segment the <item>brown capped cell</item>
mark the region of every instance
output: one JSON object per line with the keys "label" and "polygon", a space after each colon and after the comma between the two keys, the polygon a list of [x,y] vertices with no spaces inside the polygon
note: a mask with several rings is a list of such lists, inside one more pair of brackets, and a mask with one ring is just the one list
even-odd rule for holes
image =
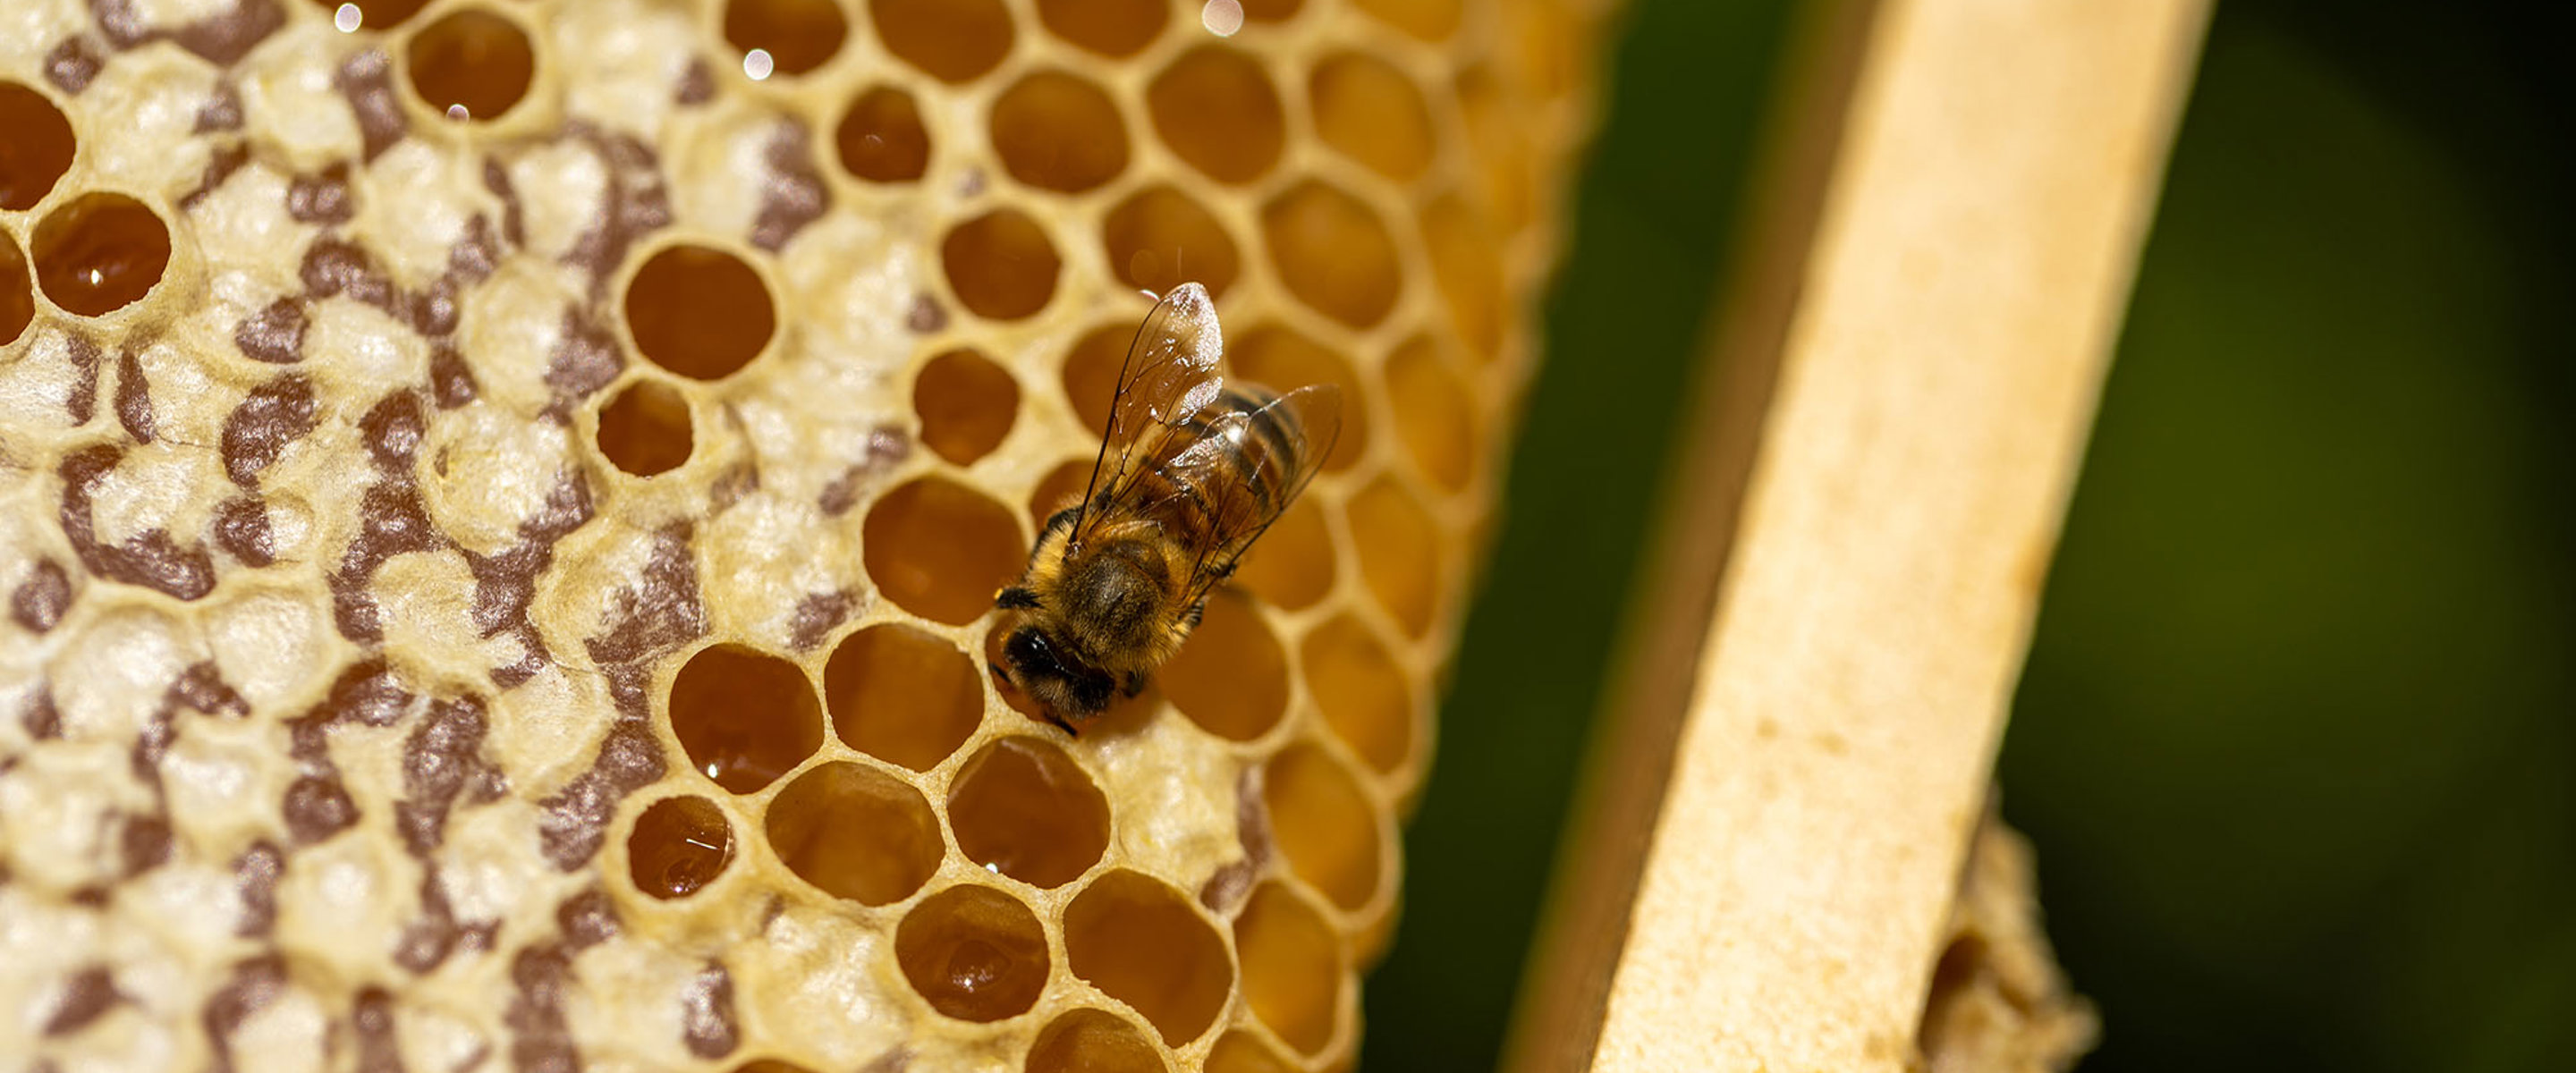
{"label": "brown capped cell", "polygon": [[836,0],[728,0],[723,21],[723,32],[728,42],[745,53],[759,49],[770,56],[775,74],[796,75],[811,71],[829,61],[843,45],[848,35],[848,21]]}
{"label": "brown capped cell", "polygon": [[802,671],[783,658],[740,645],[721,644],[700,651],[685,663],[671,685],[668,710],[672,728],[695,770],[737,795],[755,792],[804,761],[821,745],[822,717],[820,705]]}
{"label": "brown capped cell", "polygon": [[869,12],[881,43],[896,57],[943,81],[961,84],[979,77],[1000,63],[1010,50],[1015,32],[1009,14],[1001,0],[868,0]]}
{"label": "brown capped cell", "polygon": [[685,465],[693,450],[692,422],[687,397],[669,385],[650,380],[639,380],[618,393],[600,412],[597,439],[599,450],[621,471],[638,476],[654,476]]}
{"label": "brown capped cell", "polygon": [[776,331],[776,315],[769,289],[749,263],[723,250],[692,244],[675,244],[656,251],[637,271],[629,283],[622,304],[637,350],[657,365],[676,374],[698,380],[718,380],[744,367],[765,348]]}
{"label": "brown capped cell", "polygon": [[1479,460],[1480,427],[1468,385],[1441,357],[1439,343],[1425,335],[1406,342],[1390,355],[1383,371],[1387,394],[1400,436],[1417,465],[1436,485],[1453,492],[1463,490],[1472,478]]}
{"label": "brown capped cell", "polygon": [[1341,427],[1322,468],[1335,472],[1347,469],[1365,450],[1369,440],[1365,387],[1347,357],[1292,330],[1274,325],[1259,325],[1238,334],[1226,347],[1227,362],[1234,374],[1282,393],[1313,384],[1334,384],[1342,393]]}
{"label": "brown capped cell", "polygon": [[1309,743],[1282,750],[1266,767],[1263,794],[1273,837],[1294,872],[1345,911],[1366,906],[1377,890],[1381,868],[1377,810],[1362,791],[1356,778],[1325,750]]}
{"label": "brown capped cell", "polygon": [[629,873],[638,890],[659,900],[690,896],[720,875],[734,856],[734,843],[730,825],[721,809],[712,802],[697,796],[677,796],[655,802],[638,816],[628,840]]}
{"label": "brown capped cell", "polygon": [[67,118],[46,96],[23,84],[0,80],[0,141],[0,209],[19,211],[30,209],[49,193],[73,162],[78,142]]}
{"label": "brown capped cell", "polygon": [[1440,534],[1436,522],[1411,494],[1397,481],[1382,476],[1349,500],[1346,512],[1362,575],[1376,599],[1408,634],[1417,638],[1426,635],[1438,611],[1441,588]]}
{"label": "brown capped cell", "polygon": [[0,232],[0,347],[14,342],[32,322],[34,308],[33,279],[28,262],[15,241],[6,232]]}
{"label": "brown capped cell", "polygon": [[1111,815],[1105,798],[1082,768],[1054,744],[1034,737],[1009,737],[989,743],[959,768],[949,796],[949,817],[961,852],[971,861],[1036,887],[1053,888],[1078,878],[1100,859],[1109,842]]}
{"label": "brown capped cell", "polygon": [[1287,660],[1284,649],[1249,599],[1231,589],[1221,588],[1208,594],[1201,623],[1192,630],[1179,652],[1157,673],[1166,695],[1183,714],[1214,735],[1236,741],[1249,741],[1268,731],[1285,714],[1289,692]]}
{"label": "brown capped cell", "polygon": [[1030,908],[1006,894],[984,886],[958,885],[934,894],[908,912],[896,929],[896,962],[915,990],[939,1013],[964,1021],[991,1022],[1025,1013],[1034,1006],[1049,977],[1050,963],[1044,933]]}
{"label": "brown capped cell", "polygon": [[939,622],[961,626],[984,615],[998,591],[1019,575],[1028,551],[1013,513],[974,488],[943,478],[929,477],[913,480],[886,493],[870,507],[863,529],[863,563],[882,594],[905,610]]}
{"label": "brown capped cell", "polygon": [[964,466],[980,458],[998,446],[1014,425],[1018,402],[1018,385],[1013,375],[975,350],[961,348],[936,355],[916,376],[912,401],[921,423],[920,441],[949,462]]}
{"label": "brown capped cell", "polygon": [[1061,263],[1043,227],[1025,213],[1005,207],[966,221],[951,229],[940,245],[943,269],[960,302],[973,314],[991,320],[1022,320],[1040,311],[1054,295]]}
{"label": "brown capped cell", "polygon": [[827,702],[837,735],[852,748],[916,771],[930,770],[958,748],[980,724],[984,698],[982,675],[967,654],[943,637],[903,622],[874,624],[849,636],[836,647],[823,672]]}
{"label": "brown capped cell", "polygon": [[1298,299],[1319,312],[1357,329],[1375,326],[1393,308],[1402,290],[1403,273],[1392,238],[1375,212],[1353,196],[1318,180],[1305,180],[1272,199],[1262,210],[1264,237],[1281,280]]}
{"label": "brown capped cell", "polygon": [[82,316],[102,316],[140,300],[161,281],[173,252],[167,225],[153,210],[131,197],[113,193],[88,193],[54,207],[37,223],[30,249],[35,275],[47,297],[66,311]]}
{"label": "brown capped cell", "polygon": [[1413,692],[1408,676],[1364,622],[1346,613],[1322,623],[1309,633],[1300,647],[1300,665],[1317,707],[1334,733],[1374,769],[1388,774],[1400,770],[1410,753],[1414,731]]}
{"label": "brown capped cell", "polygon": [[424,104],[457,120],[488,121],[500,117],[524,97],[535,76],[535,55],[527,33],[513,20],[491,10],[471,8],[453,11],[413,33],[405,52],[410,83]]}
{"label": "brown capped cell", "polygon": [[1179,1047],[1204,1033],[1222,1010],[1234,983],[1233,968],[1216,930],[1181,893],[1146,875],[1123,870],[1110,872],[1093,881],[1064,909],[1064,938],[1070,969],[1108,995],[1128,1004],[1147,1019],[1168,1046]]}
{"label": "brown capped cell", "polygon": [[1152,1041],[1123,1017],[1097,1009],[1077,1008],[1056,1017],[1039,1034],[1023,1067],[1024,1073],[1167,1073],[1168,1068]]}
{"label": "brown capped cell", "polygon": [[1169,17],[1169,0],[1037,0],[1040,22],[1054,35],[1077,46],[1108,57],[1125,57],[1142,50],[1161,33]]}
{"label": "brown capped cell", "polygon": [[1420,176],[1431,162],[1435,148],[1434,122],[1419,90],[1403,72],[1384,61],[1364,53],[1342,52],[1326,58],[1311,72],[1309,87],[1317,134],[1330,147],[1392,180],[1406,183]]}
{"label": "brown capped cell", "polygon": [[1240,265],[1236,246],[1216,217],[1178,189],[1157,184],[1130,195],[1106,215],[1100,232],[1110,268],[1128,286],[1162,295],[1188,281],[1201,283],[1213,297],[1221,297],[1239,275]]}
{"label": "brown capped cell", "polygon": [[854,96],[835,129],[835,144],[840,164],[854,176],[871,182],[886,183],[910,182],[920,179],[926,171],[931,143],[914,97],[904,90],[879,85]]}
{"label": "brown capped cell", "polygon": [[945,851],[936,816],[919,791],[904,781],[870,767],[847,761],[824,764],[801,774],[769,802],[764,828],[772,850],[792,872],[825,893],[869,905],[885,905],[908,898],[931,877]]}
{"label": "brown capped cell", "polygon": [[1329,593],[1336,574],[1336,557],[1318,492],[1311,486],[1300,495],[1245,554],[1234,577],[1235,584],[1266,601],[1293,611],[1311,606]]}
{"label": "brown capped cell", "polygon": [[1092,189],[1116,177],[1126,167],[1129,157],[1127,134],[1117,106],[1103,89],[1083,78],[1063,71],[1045,70],[1027,75],[1011,85],[993,103],[989,118],[989,136],[1006,172],[1025,185],[1069,194]]}
{"label": "brown capped cell", "polygon": [[1287,128],[1279,95],[1260,63],[1247,54],[1230,46],[1206,44],[1183,54],[1157,75],[1146,91],[1148,108],[1160,138],[1184,161],[1211,178],[1227,183],[1247,183],[1267,173],[1281,157]]}
{"label": "brown capped cell", "polygon": [[1347,976],[1338,932],[1324,914],[1283,884],[1271,881],[1256,889],[1235,920],[1234,929],[1245,998],[1257,1017],[1294,1048],[1309,1055],[1321,1052],[1335,1036],[1342,988]]}

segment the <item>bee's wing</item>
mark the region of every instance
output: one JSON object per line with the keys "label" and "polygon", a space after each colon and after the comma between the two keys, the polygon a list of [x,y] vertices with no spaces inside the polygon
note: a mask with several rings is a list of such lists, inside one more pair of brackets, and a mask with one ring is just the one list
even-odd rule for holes
{"label": "bee's wing", "polygon": [[1313,478],[1337,441],[1342,417],[1340,390],[1332,384],[1315,384],[1281,395],[1256,410],[1229,413],[1207,426],[1207,432],[1176,453],[1169,467],[1195,478],[1194,484],[1211,500],[1212,536],[1194,573],[1189,595],[1193,604],[1230,572],[1242,555],[1274,523]]}
{"label": "bee's wing", "polygon": [[1222,333],[1210,296],[1196,281],[1175,288],[1158,302],[1141,324],[1123,364],[1113,396],[1108,426],[1077,513],[1067,551],[1081,542],[1101,513],[1092,509],[1104,485],[1115,497],[1141,468],[1140,447],[1167,443],[1175,437],[1153,433],[1181,426],[1218,395],[1222,383],[1217,367],[1222,356]]}

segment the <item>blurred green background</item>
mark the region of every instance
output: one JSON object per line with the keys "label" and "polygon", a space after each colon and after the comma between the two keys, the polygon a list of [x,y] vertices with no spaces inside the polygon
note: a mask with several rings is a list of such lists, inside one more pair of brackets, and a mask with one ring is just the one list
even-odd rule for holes
{"label": "blurred green background", "polygon": [[[2036,841],[2049,928],[2078,987],[2101,1004],[2106,1036],[2087,1069],[2555,1070],[2576,1067],[2576,416],[2576,143],[2564,32],[2518,6],[2226,1],[2217,8],[2003,751],[2004,814]],[[1578,192],[1569,258],[1546,308],[1548,351],[1513,464],[1503,527],[1457,663],[1431,782],[1408,838],[1407,905],[1394,949],[1367,989],[1365,1070],[1479,1070],[1493,1066],[1570,788],[1653,504],[1729,247],[1745,229],[1743,171],[1782,75],[1780,56],[1799,14],[1781,0],[1638,0],[1605,53],[1605,122]]]}

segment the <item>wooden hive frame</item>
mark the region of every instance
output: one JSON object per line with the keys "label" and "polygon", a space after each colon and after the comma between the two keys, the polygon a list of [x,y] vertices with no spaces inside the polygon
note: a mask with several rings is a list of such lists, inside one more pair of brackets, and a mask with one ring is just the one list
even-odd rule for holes
{"label": "wooden hive frame", "polygon": [[1708,382],[1668,502],[1680,503],[1643,575],[1655,579],[1595,748],[1505,1062],[1516,1073],[1574,1070],[1896,1070],[1925,1063],[1916,1040],[1989,795],[1990,767],[2207,14],[2203,0],[2071,5],[2035,0],[1860,0],[1823,5],[1763,182],[1762,214],[1712,350]]}

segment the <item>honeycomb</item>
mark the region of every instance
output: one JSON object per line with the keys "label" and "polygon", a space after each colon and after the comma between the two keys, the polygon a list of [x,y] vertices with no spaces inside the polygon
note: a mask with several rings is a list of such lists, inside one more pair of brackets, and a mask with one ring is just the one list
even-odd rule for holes
{"label": "honeycomb", "polygon": [[[25,1069],[1266,1071],[1348,1069],[1356,1052],[1359,973],[1385,945],[1400,887],[1396,832],[1431,750],[1430,707],[1494,495],[1499,446],[1535,358],[1525,313],[1554,248],[1552,207],[1585,114],[1583,61],[1600,15],[1578,0],[733,0],[13,0],[0,10],[0,891],[0,1051]],[[1218,295],[1234,374],[1279,385],[1337,382],[1353,403],[1324,475],[1266,537],[1153,688],[1075,738],[1037,720],[985,672],[991,598],[1089,468],[1119,358],[1148,298],[1189,279]]]}

